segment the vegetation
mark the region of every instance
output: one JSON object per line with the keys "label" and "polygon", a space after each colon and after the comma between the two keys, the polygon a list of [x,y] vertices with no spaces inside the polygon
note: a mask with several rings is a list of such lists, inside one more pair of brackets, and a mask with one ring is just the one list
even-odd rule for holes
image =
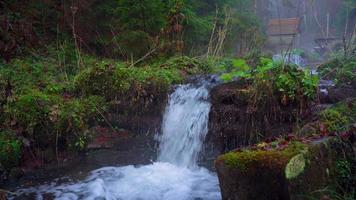
{"label": "vegetation", "polygon": [[262,58],[259,63],[255,69],[251,69],[251,67],[247,65],[245,61],[241,59],[232,59],[231,61],[225,62],[221,69],[228,71],[228,72],[221,75],[221,78],[226,81],[230,81],[234,78],[245,78],[253,80],[256,86],[262,82],[265,84],[267,83],[271,84],[272,94],[277,93],[280,95],[281,99],[285,104],[289,101],[297,100],[302,101],[302,98],[306,97],[306,100],[314,100],[316,93],[316,89],[318,85],[318,76],[312,75],[310,71],[298,69],[298,66],[294,65],[287,65],[283,63],[274,62],[270,59]]}
{"label": "vegetation", "polygon": [[[271,54],[278,52],[267,44],[268,20],[283,15],[279,7],[272,11],[277,2],[280,7],[298,10],[298,15],[303,12],[305,25],[326,37],[316,14],[312,16],[314,22],[311,23],[306,9],[317,1],[299,1],[285,0],[281,1],[271,0],[87,0],[52,0],[38,1],[2,0],[0,6],[0,180],[13,169],[20,167],[29,159],[45,164],[64,161],[67,155],[76,155],[87,150],[88,143],[99,134],[93,130],[101,126],[107,128],[116,133],[120,125],[112,125],[108,119],[137,116],[145,112],[161,112],[151,105],[160,103],[159,97],[166,96],[172,85],[186,82],[191,75],[218,74],[223,82],[237,82],[238,86],[233,92],[237,96],[245,122],[242,128],[247,139],[246,144],[258,144],[231,152],[220,157],[228,166],[239,169],[243,172],[254,172],[256,164],[272,170],[282,169],[288,181],[295,179],[308,165],[308,142],[335,136],[350,138],[356,118],[355,99],[351,98],[330,107],[313,116],[314,112],[311,108],[318,103],[319,78],[333,80],[337,87],[356,88],[355,31],[349,27],[354,22],[355,0],[343,0],[337,10],[331,9],[328,14],[335,18],[331,25],[343,41],[331,50],[332,59],[318,67],[319,76],[299,66],[273,60]],[[314,135],[299,138],[286,134],[274,140],[261,142],[262,138],[275,135],[266,132],[286,123],[298,126],[314,117],[317,127]],[[355,195],[349,185],[355,182],[352,160],[345,156],[336,159],[337,180],[341,187],[334,188],[336,200],[339,194]],[[289,53],[301,56],[313,61],[320,61],[325,54],[311,53],[304,49],[293,49],[286,51],[281,49],[281,53]],[[57,158],[46,158],[45,151]],[[336,2],[330,0],[327,4],[332,6]],[[327,23],[328,37],[330,27]]]}
{"label": "vegetation", "polygon": [[[0,127],[1,133],[1,157],[4,168],[8,170],[19,164],[21,155],[31,152],[44,151],[48,149],[56,155],[58,160],[59,154],[69,151],[73,153],[85,150],[89,140],[93,137],[95,133],[90,132],[91,127],[101,124],[108,126],[105,116],[108,115],[108,108],[116,101],[128,102],[129,106],[140,102],[149,103],[154,96],[162,93],[166,94],[171,84],[181,83],[189,75],[207,73],[211,70],[208,65],[194,58],[182,57],[173,57],[169,59],[162,59],[150,62],[146,62],[136,66],[121,61],[106,59],[101,59],[82,53],[80,65],[78,66],[75,49],[64,47],[65,52],[59,51],[50,47],[45,51],[39,51],[33,56],[26,56],[14,59],[7,63],[1,63],[0,72],[1,80],[0,84],[1,94],[1,123]],[[23,138],[29,148],[21,149],[22,141],[17,138]],[[148,99],[145,94],[150,94]],[[17,133],[9,136],[13,132]]]}
{"label": "vegetation", "polygon": [[293,143],[285,147],[279,149],[277,148],[269,150],[243,150],[240,152],[231,152],[224,155],[220,158],[229,166],[232,167],[236,167],[242,171],[254,171],[255,167],[257,166],[261,167],[262,166],[272,170],[279,170],[285,167],[289,160],[295,156],[305,151],[306,146],[304,144],[296,142],[298,143]]}
{"label": "vegetation", "polygon": [[330,108],[323,111],[319,114],[320,116],[320,123],[326,127],[328,132],[333,133],[341,133],[347,131],[349,131],[350,127],[351,124],[355,123],[356,112],[356,108],[355,99],[353,98],[338,103],[333,106]]}
{"label": "vegetation", "polygon": [[[219,40],[218,44],[233,50],[232,42],[241,42],[241,52],[246,52],[262,45],[262,39],[254,39],[262,37],[257,17],[249,12],[255,8],[251,1],[241,0],[214,0],[210,1],[200,0],[170,0],[166,1],[158,0],[148,1],[108,0],[104,3],[93,0],[79,0],[74,2],[66,0],[60,2],[52,0],[44,2],[29,1],[20,5],[18,0],[6,0],[1,2],[0,7],[5,13],[0,16],[0,20],[4,26],[0,32],[0,36],[5,39],[0,51],[2,56],[8,61],[18,55],[26,54],[34,48],[39,47],[41,43],[57,40],[56,48],[61,49],[65,43],[62,39],[72,38],[75,48],[82,49],[89,53],[112,58],[121,58],[127,60],[138,59],[150,52],[151,56],[181,54],[182,52],[195,55],[205,53],[210,40]],[[218,39],[223,28],[226,36],[223,40]],[[215,32],[213,38],[211,38],[211,32]],[[238,37],[239,33],[246,37]],[[75,55],[80,56],[77,51]]]}
{"label": "vegetation", "polygon": [[12,167],[16,167],[19,163],[21,155],[21,141],[20,141],[15,137],[14,133],[3,131],[1,131],[0,134],[0,170],[3,169],[8,170],[12,168]]}
{"label": "vegetation", "polygon": [[319,68],[319,72],[320,72],[322,77],[326,79],[330,79],[334,80],[336,84],[354,84],[354,82],[356,78],[356,58],[354,55],[350,57],[345,59],[341,58],[336,58],[330,61],[323,65]]}

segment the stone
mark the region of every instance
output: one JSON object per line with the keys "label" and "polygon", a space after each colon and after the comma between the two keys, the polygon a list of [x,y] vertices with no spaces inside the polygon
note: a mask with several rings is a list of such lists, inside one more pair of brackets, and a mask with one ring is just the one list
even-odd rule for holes
{"label": "stone", "polygon": [[356,89],[353,87],[349,85],[342,85],[338,87],[335,87],[328,89],[328,102],[325,103],[336,103],[340,101],[344,100],[348,98],[356,97]]}
{"label": "stone", "polygon": [[[256,143],[260,140],[276,137],[292,131],[294,124],[294,119],[291,115],[297,108],[294,106],[282,106],[281,109],[276,109],[273,111],[260,108],[256,111],[252,112],[251,105],[251,93],[253,93],[250,82],[242,80],[232,82],[221,84],[212,89],[211,93],[211,102],[212,106],[209,116],[209,131],[205,140],[204,157],[215,158],[219,155],[228,151]],[[271,102],[278,103],[277,101],[274,101],[273,97],[265,99],[270,103],[266,107],[272,108]]]}
{"label": "stone", "polygon": [[342,152],[353,155],[352,148],[346,148],[351,145],[344,145],[348,142],[334,137],[328,137],[307,143],[293,142],[289,146],[282,150],[275,149],[269,150],[259,150],[247,149],[238,151],[234,151],[221,156],[215,161],[215,166],[218,174],[223,200],[299,200],[304,200],[310,197],[316,199],[320,199],[323,194],[314,192],[329,186],[337,185],[337,179],[336,162]]}

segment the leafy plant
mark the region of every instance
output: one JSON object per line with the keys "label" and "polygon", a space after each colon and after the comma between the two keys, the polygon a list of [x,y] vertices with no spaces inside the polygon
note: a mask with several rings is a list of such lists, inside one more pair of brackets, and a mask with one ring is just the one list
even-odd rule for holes
{"label": "leafy plant", "polygon": [[348,58],[336,58],[321,66],[318,70],[322,77],[334,80],[337,84],[348,84],[352,82],[356,79],[356,56],[352,56]]}
{"label": "leafy plant", "polygon": [[90,96],[84,99],[75,99],[68,101],[64,102],[64,104],[60,106],[58,110],[52,110],[52,116],[58,116],[53,118],[52,122],[56,122],[56,128],[62,137],[66,138],[69,146],[73,146],[82,151],[86,146],[89,136],[87,133],[90,126],[90,120],[96,121],[96,118],[101,118],[101,113],[105,112],[106,108],[106,103],[104,99],[100,97],[96,96]]}
{"label": "leafy plant", "polygon": [[332,109],[328,109],[320,113],[321,122],[325,124],[328,129],[328,131],[333,132],[339,132],[347,130],[349,122],[348,118],[344,116],[342,116],[342,114],[336,110]]}
{"label": "leafy plant", "polygon": [[251,67],[247,65],[246,61],[242,59],[232,59],[230,60],[224,60],[218,69],[219,71],[223,71],[224,72],[220,77],[222,80],[227,82],[232,80],[235,78],[250,78],[251,76],[251,72],[250,74]]}

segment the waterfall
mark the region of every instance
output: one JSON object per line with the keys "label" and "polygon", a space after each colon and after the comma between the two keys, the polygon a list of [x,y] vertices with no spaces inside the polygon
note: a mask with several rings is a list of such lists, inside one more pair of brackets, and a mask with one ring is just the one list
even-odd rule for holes
{"label": "waterfall", "polygon": [[213,83],[202,78],[198,83],[182,85],[178,86],[174,92],[170,95],[168,104],[163,118],[162,127],[162,132],[158,138],[160,143],[159,152],[157,161],[149,165],[140,166],[106,167],[92,171],[86,179],[81,181],[65,183],[57,180],[45,185],[35,187],[19,189],[16,193],[24,196],[22,199],[35,196],[35,199],[42,200],[45,196],[52,195],[59,200],[93,200],[97,199],[112,200],[220,200],[221,197],[217,175],[202,167],[199,167],[197,163],[204,139],[208,131],[208,117],[210,110],[210,104],[208,100],[209,94],[209,88]]}
{"label": "waterfall", "polygon": [[202,144],[208,131],[208,118],[211,104],[208,101],[209,92],[205,84],[201,86],[196,86],[192,84],[184,85],[177,88],[175,92],[170,95],[169,102],[164,115],[162,126],[162,135],[160,139],[160,150],[158,158],[158,161],[164,162],[168,162],[177,166],[190,167],[194,167],[196,166],[199,153],[202,147]]}

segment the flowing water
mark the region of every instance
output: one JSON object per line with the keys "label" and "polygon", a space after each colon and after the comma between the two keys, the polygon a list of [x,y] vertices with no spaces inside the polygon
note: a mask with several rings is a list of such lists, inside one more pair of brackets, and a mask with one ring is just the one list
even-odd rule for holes
{"label": "flowing water", "polygon": [[94,200],[212,200],[221,199],[217,176],[213,173],[206,169],[198,166],[199,155],[203,142],[208,131],[208,117],[210,109],[210,104],[208,100],[210,83],[204,81],[199,84],[190,84],[178,86],[175,91],[170,96],[162,124],[162,133],[157,137],[160,143],[159,152],[157,162],[147,165],[137,167],[133,166],[117,167],[107,167],[92,171],[88,177],[84,180],[79,182],[59,183],[55,181],[49,184],[31,188],[20,189],[16,192],[19,194],[32,194],[37,199],[41,200],[47,195],[51,195],[60,200],[75,200],[79,199]]}

